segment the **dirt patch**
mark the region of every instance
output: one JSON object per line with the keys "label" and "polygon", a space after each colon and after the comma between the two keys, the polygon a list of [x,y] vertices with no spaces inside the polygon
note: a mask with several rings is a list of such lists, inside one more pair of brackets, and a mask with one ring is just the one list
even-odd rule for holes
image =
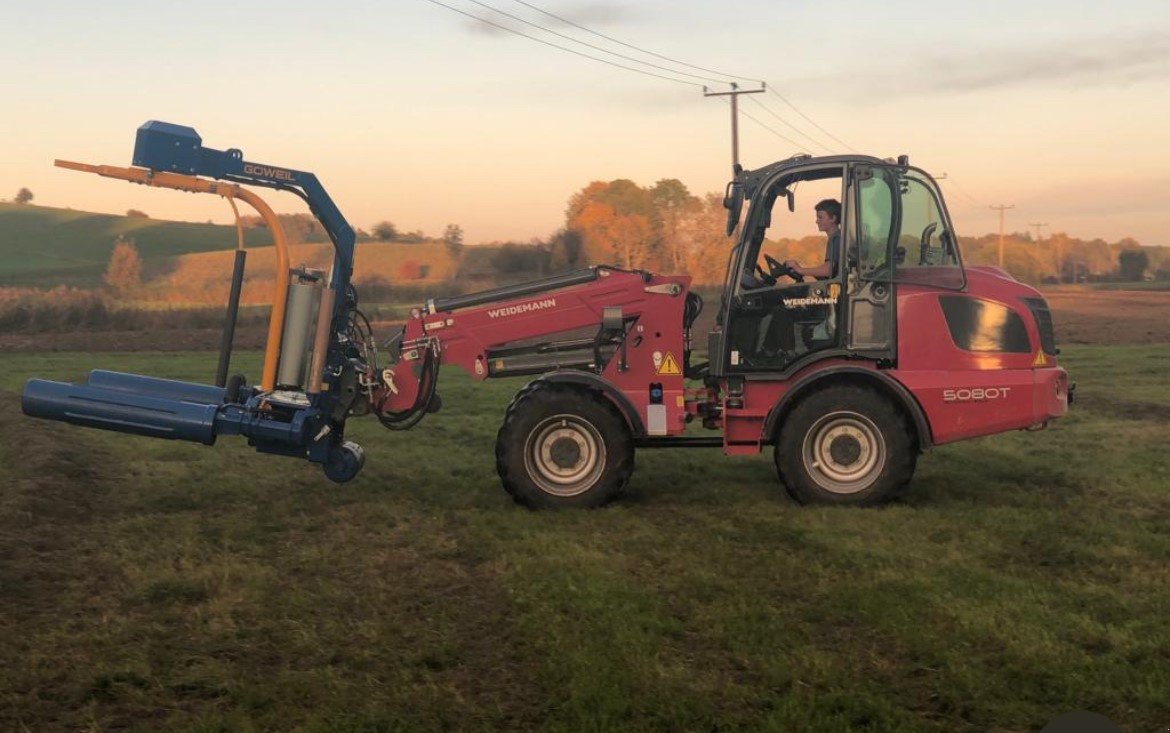
{"label": "dirt patch", "polygon": [[1170,341],[1170,292],[1110,291],[1066,288],[1043,291],[1052,311],[1058,344],[1081,344],[1118,345],[1164,343]]}
{"label": "dirt patch", "polygon": [[[1057,344],[1129,345],[1170,342],[1170,292],[1106,291],[1067,287],[1042,291],[1052,310]],[[220,333],[219,329],[176,329],[149,331],[119,331],[19,334],[0,334],[0,351],[44,352],[49,351],[215,351],[219,349]],[[235,349],[263,349],[267,336],[267,328],[254,326],[236,329]],[[720,304],[717,297],[710,297],[694,328],[696,346],[705,346],[705,334],[713,325]],[[383,340],[399,324],[380,322],[375,324],[375,335]]]}

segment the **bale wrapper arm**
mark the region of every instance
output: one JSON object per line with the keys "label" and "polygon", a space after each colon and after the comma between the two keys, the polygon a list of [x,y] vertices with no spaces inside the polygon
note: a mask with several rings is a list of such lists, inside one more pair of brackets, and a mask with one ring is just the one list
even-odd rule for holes
{"label": "bale wrapper arm", "polygon": [[[356,296],[351,285],[355,234],[314,174],[246,161],[238,148],[223,151],[206,148],[194,129],[153,120],[138,128],[132,167],[96,166],[59,161],[57,165],[142,184],[241,199],[254,206],[271,229],[277,254],[277,278],[261,384],[250,388],[236,379],[222,387],[95,370],[83,385],[32,379],[26,384],[21,403],[27,415],[122,432],[212,444],[219,435],[243,435],[261,452],[298,456],[323,465],[329,478],[348,481],[362,466],[361,448],[343,439],[346,416],[359,394],[358,375],[367,372],[360,343],[355,337]],[[301,270],[290,272],[286,245],[277,217],[259,197],[236,184],[247,184],[291,192],[303,199],[329,235],[335,249],[330,275]]]}

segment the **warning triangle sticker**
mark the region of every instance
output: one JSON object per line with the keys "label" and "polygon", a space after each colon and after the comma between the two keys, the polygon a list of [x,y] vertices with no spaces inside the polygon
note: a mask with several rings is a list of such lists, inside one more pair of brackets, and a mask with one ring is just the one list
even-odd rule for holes
{"label": "warning triangle sticker", "polygon": [[1048,362],[1043,351],[1039,350],[1032,364],[1033,367],[1043,367],[1048,365]]}
{"label": "warning triangle sticker", "polygon": [[659,367],[655,373],[659,375],[681,375],[682,371],[676,359],[670,352],[666,352]]}

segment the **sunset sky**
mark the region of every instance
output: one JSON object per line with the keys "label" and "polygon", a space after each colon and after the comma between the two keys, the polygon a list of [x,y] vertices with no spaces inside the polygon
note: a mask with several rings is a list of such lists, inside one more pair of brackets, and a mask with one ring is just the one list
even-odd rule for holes
{"label": "sunset sky", "polygon": [[[368,228],[381,219],[438,236],[448,222],[462,225],[468,242],[544,237],[562,225],[567,198],[592,180],[679,178],[695,193],[723,190],[730,168],[729,112],[722,98],[703,98],[701,85],[726,86],[683,76],[698,87],[617,69],[485,25],[427,0],[238,2],[42,2],[8,5],[0,25],[0,199],[27,185],[38,204],[114,213],[137,207],[155,218],[230,221],[230,208],[219,199],[137,187],[53,168],[53,158],[128,166],[136,127],[150,118],[193,126],[211,148],[241,147],[247,159],[316,172],[354,227]],[[983,0],[977,3],[744,0],[731,4],[679,0],[640,2],[529,0],[529,4],[626,43],[721,74],[674,68],[723,80],[728,73],[763,80],[826,130],[857,151],[887,157],[907,152],[915,164],[948,177],[943,184],[960,235],[980,235],[996,229],[995,204],[1013,204],[1006,228],[1024,232],[1033,221],[1077,237],[1170,244],[1170,1]],[[741,161],[751,169],[798,152],[849,152],[770,93],[741,98],[742,110],[776,131],[741,118]],[[606,41],[512,0],[441,0],[445,4],[596,57],[604,54],[493,13],[486,4],[573,37],[668,67],[673,64]],[[298,200],[273,192],[268,198],[280,211],[302,211]],[[820,142],[814,146],[776,115]]]}

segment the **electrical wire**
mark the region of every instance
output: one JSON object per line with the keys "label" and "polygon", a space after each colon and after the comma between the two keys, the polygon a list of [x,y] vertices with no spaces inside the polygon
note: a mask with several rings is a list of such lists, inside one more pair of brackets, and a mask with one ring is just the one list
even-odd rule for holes
{"label": "electrical wire", "polygon": [[724,77],[763,83],[761,80],[727,73],[690,64],[622,41],[596,31],[536,6],[523,0],[514,0],[515,2],[571,26],[617,44],[660,59],[685,67]]}
{"label": "electrical wire", "polygon": [[957,183],[952,176],[948,173],[946,178],[940,179],[953,185],[957,191],[975,205],[983,206],[982,202],[981,202],[971,195]]}
{"label": "electrical wire", "polygon": [[[524,0],[513,0],[515,2],[575,28],[636,51],[685,67],[725,77],[756,82],[767,85],[764,81],[748,77],[714,70],[690,64],[617,39],[545,10]],[[796,127],[759,101],[752,98],[755,103],[795,132],[831,154],[832,149]],[[778,97],[820,131],[848,150],[852,150],[851,146],[837,138],[820,126],[779,93],[771,90]],[[585,44],[592,48],[640,63],[647,63],[589,44]],[[537,25],[541,29],[580,43],[584,42]],[[680,71],[669,69],[653,64],[649,65],[675,73],[693,76]],[[536,25],[505,13],[504,14],[531,25]],[[469,0],[480,5],[485,5],[477,0]],[[714,81],[706,77],[695,77]]]}
{"label": "electrical wire", "polygon": [[537,38],[520,31],[475,15],[446,4],[437,0],[426,0],[426,1],[491,26],[559,50],[565,51],[578,56],[637,73],[695,87],[704,87],[701,84],[659,74],[620,64]]}
{"label": "electrical wire", "polygon": [[467,0],[467,1],[521,23],[553,35],[587,47],[622,59],[679,75],[722,84],[729,84],[728,80],[697,75],[663,66],[629,56],[580,40],[499,9],[479,0]]}
{"label": "electrical wire", "polygon": [[[578,29],[620,45],[677,65],[726,77],[759,82],[809,124],[848,151],[857,152],[853,147],[824,128],[773,87],[760,80],[745,76],[730,74],[690,64],[616,39],[543,9],[524,0],[514,0],[519,4]],[[487,19],[437,0],[425,0],[430,3],[493,27],[568,53],[621,69],[681,84],[705,88],[702,84],[625,65],[536,37],[527,33]],[[618,53],[559,32],[499,9],[480,0],[467,0],[488,10],[529,26],[611,56],[673,74],[720,83],[728,82],[673,69]],[[762,108],[785,125],[823,150],[832,153],[831,148],[786,120],[773,110],[762,103],[753,99]],[[807,144],[795,141],[745,112],[740,112],[747,118],[784,140],[801,149]]]}
{"label": "electrical wire", "polygon": [[768,85],[768,90],[796,112],[799,115],[827,136],[847,149],[853,152],[858,152],[851,146],[838,138],[826,130],[805,114],[790,101],[782,95],[775,91],[774,87]]}
{"label": "electrical wire", "polygon": [[762,121],[741,109],[739,114],[752,121],[769,132],[778,137],[795,146],[798,150],[802,150],[805,146],[805,144],[794,140],[784,135]]}
{"label": "electrical wire", "polygon": [[757,100],[753,97],[749,97],[749,101],[751,101],[785,125],[797,133],[801,135],[826,152],[831,154],[833,152],[831,148],[825,145],[810,135],[802,131],[783,118],[773,110]]}

